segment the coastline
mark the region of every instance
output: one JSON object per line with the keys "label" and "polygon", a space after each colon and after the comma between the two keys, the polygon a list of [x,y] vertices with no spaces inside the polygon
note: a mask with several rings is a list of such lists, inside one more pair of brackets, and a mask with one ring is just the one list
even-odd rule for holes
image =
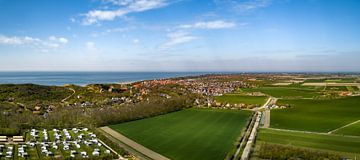
{"label": "coastline", "polygon": [[208,74],[215,74],[215,72],[0,72],[0,84],[33,84],[47,86],[58,86],[71,85],[84,86],[92,84],[129,84],[143,81],[161,79],[178,78],[192,76],[198,76]]}

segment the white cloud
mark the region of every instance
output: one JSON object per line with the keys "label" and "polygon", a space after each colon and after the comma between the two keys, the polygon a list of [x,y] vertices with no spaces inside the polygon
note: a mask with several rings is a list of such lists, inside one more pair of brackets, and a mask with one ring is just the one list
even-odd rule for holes
{"label": "white cloud", "polygon": [[137,44],[141,41],[140,40],[136,38],[137,39],[133,39],[133,43]]}
{"label": "white cloud", "polygon": [[168,5],[168,4],[167,0],[105,0],[105,2],[107,2],[117,6],[118,8],[119,9],[109,10],[92,10],[85,14],[84,13],[85,19],[81,22],[85,25],[89,25],[97,23],[100,21],[110,21],[115,19],[115,18],[124,16],[131,13],[142,12],[149,10],[160,8],[165,6]]}
{"label": "white cloud", "polygon": [[0,35],[0,44],[5,45],[18,45],[35,44],[41,42],[41,40],[39,39],[26,36],[24,37],[19,37],[13,36],[15,37],[9,37],[2,35]]}
{"label": "white cloud", "polygon": [[85,45],[86,50],[92,53],[96,53],[100,52],[100,49],[95,46],[97,45],[93,42],[86,42]]}
{"label": "white cloud", "polygon": [[242,3],[238,3],[235,7],[235,9],[238,9],[240,11],[247,11],[256,9],[261,8],[263,8],[268,6],[272,3],[271,2],[270,0],[250,0]]}
{"label": "white cloud", "polygon": [[8,36],[0,35],[0,45],[22,46],[31,47],[31,48],[35,48],[41,51],[48,51],[51,49],[55,49],[65,45],[69,42],[68,41],[66,38],[60,37],[51,36],[47,39],[49,40],[42,40],[38,38],[34,38],[29,36],[20,37],[14,36],[10,37]]}
{"label": "white cloud", "polygon": [[270,6],[272,2],[272,0],[245,0],[241,1],[233,0],[214,0],[215,4],[222,5],[224,5],[232,8],[236,11],[241,12],[246,12],[254,10],[261,8],[264,8]]}
{"label": "white cloud", "polygon": [[96,49],[95,44],[94,42],[86,42],[85,47],[86,45],[86,49],[91,50],[92,50]]}
{"label": "white cloud", "polygon": [[60,37],[59,38],[54,36],[50,36],[49,39],[50,41],[56,43],[67,44],[68,42],[68,40],[66,38]]}
{"label": "white cloud", "polygon": [[217,21],[200,22],[194,23],[196,24],[191,24],[183,25],[179,26],[179,28],[188,29],[220,29],[231,28],[235,27],[236,24],[233,22],[228,22],[221,20],[215,20]]}
{"label": "white cloud", "polygon": [[168,39],[167,42],[166,42],[160,46],[161,51],[162,50],[166,50],[171,48],[177,45],[178,45],[190,42],[198,38],[194,36],[193,36],[186,32],[180,31],[176,32],[170,33],[167,35]]}

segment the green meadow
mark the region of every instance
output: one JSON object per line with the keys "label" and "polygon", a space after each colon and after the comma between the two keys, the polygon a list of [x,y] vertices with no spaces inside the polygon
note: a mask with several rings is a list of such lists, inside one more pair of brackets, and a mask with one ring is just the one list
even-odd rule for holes
{"label": "green meadow", "polygon": [[354,137],[348,137],[337,135],[325,135],[309,133],[294,132],[282,131],[267,129],[260,129],[257,141],[260,142],[266,142],[279,144],[293,146],[310,148],[328,151],[339,153],[343,155],[347,155],[352,158],[355,155],[360,156],[360,138]]}
{"label": "green meadow", "polygon": [[259,106],[265,103],[267,98],[268,97],[262,96],[250,96],[235,94],[227,94],[220,96],[216,96],[215,99],[216,101],[224,103],[237,104],[243,103],[246,104],[250,104],[259,105]]}
{"label": "green meadow", "polygon": [[348,97],[348,98],[325,100],[299,99],[295,100],[287,100],[281,99],[277,102],[279,105],[284,104],[288,104],[292,107],[286,109],[272,110],[271,113],[271,127],[276,128],[319,132],[327,132],[345,125],[360,119],[360,97]]}
{"label": "green meadow", "polygon": [[[358,122],[356,123],[351,125],[338,130],[334,133],[338,134],[349,135],[360,136],[360,122]],[[360,117],[359,118],[360,120]]]}
{"label": "green meadow", "polygon": [[312,98],[321,95],[320,90],[319,88],[315,87],[302,87],[298,86],[294,87],[290,86],[285,86],[287,87],[266,87],[252,88],[242,89],[242,91],[249,92],[261,92],[268,95],[279,98]]}
{"label": "green meadow", "polygon": [[219,159],[224,159],[229,151],[234,147],[234,143],[244,129],[253,112],[247,111],[224,110],[210,109],[188,109],[159,116],[110,126],[113,129],[121,133],[131,139],[154,151],[163,155],[171,159],[185,159],[189,160],[208,159],[214,160]]}

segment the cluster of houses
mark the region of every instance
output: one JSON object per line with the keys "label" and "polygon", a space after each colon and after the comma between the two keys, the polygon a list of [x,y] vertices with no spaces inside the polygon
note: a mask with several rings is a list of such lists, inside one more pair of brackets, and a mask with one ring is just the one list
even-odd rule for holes
{"label": "cluster of houses", "polygon": [[100,156],[100,154],[111,154],[111,150],[103,148],[102,152],[99,148],[103,146],[101,142],[96,138],[96,134],[92,133],[86,128],[79,129],[77,128],[73,128],[70,130],[74,133],[72,135],[69,130],[65,129],[61,131],[57,129],[52,129],[53,135],[52,139],[49,138],[49,132],[45,129],[41,132],[43,137],[42,142],[35,141],[39,139],[39,131],[35,129],[30,130],[31,141],[26,143],[31,147],[35,147],[36,144],[40,144],[41,148],[41,153],[47,157],[55,155],[52,151],[61,150],[69,152],[71,158],[75,158],[77,154],[84,158],[89,158],[90,155],[85,150],[83,146],[89,147],[86,149],[88,152],[90,147],[94,150],[91,151],[91,156],[96,157]]}
{"label": "cluster of houses", "polygon": [[264,108],[269,109],[283,109],[288,108],[291,106],[285,105],[283,105],[279,106],[275,104],[271,105],[269,105]]}
{"label": "cluster of houses", "polygon": [[28,156],[28,154],[25,150],[27,147],[27,145],[20,145],[20,147],[18,147],[18,156],[20,157],[24,157]]}
{"label": "cluster of houses", "polygon": [[14,136],[10,137],[4,136],[0,136],[0,143],[3,142],[23,142],[24,140],[23,136]]}
{"label": "cluster of houses", "polygon": [[226,80],[225,81],[223,77],[208,78],[210,77],[199,77],[201,78],[197,78],[191,79],[193,78],[181,79],[166,79],[154,80],[144,81],[137,83],[132,86],[135,88],[139,88],[143,89],[139,92],[144,92],[146,93],[148,88],[151,88],[155,86],[162,85],[176,84],[184,86],[187,89],[193,92],[193,93],[197,93],[209,96],[219,95],[232,92],[237,88],[246,85],[244,82],[240,81],[230,81]]}

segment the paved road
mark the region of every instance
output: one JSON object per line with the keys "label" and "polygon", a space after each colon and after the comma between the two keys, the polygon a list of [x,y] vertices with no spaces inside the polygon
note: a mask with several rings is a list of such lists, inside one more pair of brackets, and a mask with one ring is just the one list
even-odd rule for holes
{"label": "paved road", "polygon": [[[241,156],[241,160],[245,160],[249,159],[250,153],[255,141],[257,133],[257,130],[260,124],[261,118],[261,114],[260,110],[265,109],[266,109],[266,105],[267,106],[271,103],[273,103],[275,98],[270,97],[263,106],[257,108],[251,109],[257,113],[254,115],[255,123],[246,130],[251,131],[251,132],[248,138],[244,149]],[[240,144],[240,146],[237,150],[234,156],[236,158],[238,155],[240,151],[242,146]],[[268,123],[270,123],[269,121]],[[245,138],[247,138],[246,136]]]}
{"label": "paved road", "polygon": [[254,124],[256,120],[256,114],[253,115],[255,116],[253,116],[247,129],[243,136],[244,136],[241,141],[239,146],[233,157],[233,160],[236,160],[239,155],[241,150],[243,147],[247,142],[248,138],[251,133],[253,127],[252,127]]}
{"label": "paved road", "polygon": [[133,149],[134,149],[144,155],[150,159],[157,160],[170,160],[170,159],[151,150],[139,144],[132,140],[117,132],[108,127],[101,127],[100,129],[105,132],[109,134],[113,137],[125,144]]}
{"label": "paved road", "polygon": [[260,107],[265,109],[262,116],[264,117],[262,117],[263,121],[262,120],[263,124],[263,127],[266,128],[270,127],[270,120],[271,114],[270,116],[271,110],[266,107],[270,105],[276,104],[276,101],[279,99],[272,97],[270,97],[266,103],[265,103],[263,107]]}
{"label": "paved road", "polygon": [[261,112],[257,112],[255,116],[256,116],[256,120],[251,131],[251,133],[249,137],[245,147],[241,156],[241,160],[247,160],[251,157],[249,157],[253,146],[256,138],[258,126],[259,126],[261,117]]}

